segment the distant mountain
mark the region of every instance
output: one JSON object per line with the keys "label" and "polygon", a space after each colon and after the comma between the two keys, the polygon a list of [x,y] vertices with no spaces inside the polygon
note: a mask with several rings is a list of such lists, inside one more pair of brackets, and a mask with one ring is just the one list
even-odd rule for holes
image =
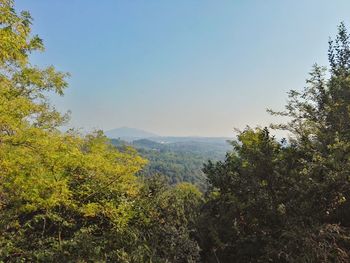
{"label": "distant mountain", "polygon": [[139,129],[126,127],[120,127],[122,128],[113,129],[105,132],[105,135],[106,133],[107,137],[117,139],[119,138],[126,141],[132,141],[140,139],[142,139],[154,137],[158,137],[159,136],[155,134],[150,132]]}

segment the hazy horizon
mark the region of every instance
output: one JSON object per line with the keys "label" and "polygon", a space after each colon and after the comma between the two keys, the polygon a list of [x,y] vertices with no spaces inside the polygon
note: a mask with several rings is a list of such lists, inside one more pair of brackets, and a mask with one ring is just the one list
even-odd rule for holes
{"label": "hazy horizon", "polygon": [[302,89],[313,64],[327,65],[328,36],[333,37],[341,20],[349,26],[348,11],[350,7],[350,1],[251,1],[118,1],[106,0],[101,2],[76,0],[68,1],[21,0],[16,3],[17,10],[28,10],[34,18],[34,34],[38,34],[44,41],[46,52],[32,55],[32,63],[41,66],[54,64],[57,69],[71,73],[70,84],[63,98],[51,96],[52,101],[60,111],[72,110],[71,126],[86,130],[94,128],[108,130],[124,126],[141,129],[165,136],[201,136],[232,137],[234,128],[242,128],[246,126],[267,125],[274,120],[264,109],[270,108],[281,110],[287,98],[286,92],[291,89]]}
{"label": "hazy horizon", "polygon": [[[118,130],[128,129],[132,130],[136,130],[142,132],[150,133],[150,135],[148,136],[129,136],[132,137],[148,138],[157,137],[187,137],[192,138],[190,137],[196,138],[194,137],[203,138],[207,138],[205,137],[212,138],[227,138],[229,139],[234,137],[231,133],[231,136],[209,136],[191,135],[192,134],[186,135],[178,135],[180,136],[169,134],[159,134],[154,132],[150,130],[146,130],[141,128],[136,128],[132,127],[122,126],[123,127],[118,127],[113,129],[107,130],[105,130],[105,131],[108,137],[108,134],[109,133]],[[123,136],[116,136],[118,137],[109,136],[111,138],[117,139],[119,137],[130,137],[127,135]]]}

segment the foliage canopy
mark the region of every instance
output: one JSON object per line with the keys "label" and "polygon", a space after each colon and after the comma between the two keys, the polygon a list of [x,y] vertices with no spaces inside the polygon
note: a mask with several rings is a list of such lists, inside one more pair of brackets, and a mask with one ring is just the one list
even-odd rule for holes
{"label": "foliage canopy", "polygon": [[288,123],[272,125],[272,129],[282,129],[289,132],[291,138],[278,141],[267,128],[246,129],[240,133],[223,161],[205,163],[203,171],[208,179],[208,187],[204,196],[195,186],[185,182],[170,187],[162,176],[152,176],[142,179],[136,176],[147,162],[131,147],[115,148],[100,130],[84,136],[73,130],[63,132],[58,128],[68,120],[68,114],[61,114],[48,102],[47,94],[52,91],[62,96],[66,87],[68,74],[57,71],[54,67],[40,68],[29,64],[29,54],[45,49],[40,38],[31,34],[31,18],[28,12],[16,13],[13,0],[0,0],[0,261],[7,262],[263,262],[350,262],[350,36],[343,23],[339,25],[337,38],[329,43],[329,76],[325,68],[315,64],[303,92],[291,91],[285,110],[281,112],[269,111],[273,114],[288,117]]}
{"label": "foliage canopy", "polygon": [[349,127],[350,99],[350,56],[349,35],[344,24],[340,24],[335,41],[331,41],[329,50],[330,76],[326,78],[326,69],[315,64],[307,82],[307,87],[301,92],[292,90],[289,94],[289,101],[284,112],[269,111],[273,114],[288,117],[289,122],[285,124],[271,125],[275,129],[282,129],[289,132],[290,139],[279,142],[272,136],[267,128],[247,129],[239,134],[237,143],[233,143],[234,151],[227,155],[225,162],[209,163],[205,166],[205,171],[208,176],[211,188],[204,212],[201,216],[203,222],[207,222],[202,230],[201,246],[205,257],[209,262],[229,262],[233,258],[238,262],[350,262],[350,234],[349,221],[350,179],[349,175],[350,155]]}

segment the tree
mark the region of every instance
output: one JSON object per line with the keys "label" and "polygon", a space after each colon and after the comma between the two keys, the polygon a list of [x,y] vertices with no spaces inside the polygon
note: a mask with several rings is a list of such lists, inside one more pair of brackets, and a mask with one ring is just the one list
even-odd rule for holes
{"label": "tree", "polygon": [[200,259],[199,254],[200,249],[195,239],[196,235],[195,231],[200,208],[202,201],[202,195],[196,187],[188,183],[181,183],[171,187],[164,176],[155,175],[146,178],[138,204],[140,213],[138,222],[143,222],[141,231],[143,239],[146,240],[147,246],[149,250],[148,257],[151,262],[199,262]]}
{"label": "tree", "polygon": [[133,202],[140,190],[140,184],[134,174],[140,170],[145,163],[131,148],[121,152],[111,145],[100,131],[83,137],[73,130],[63,134],[58,128],[67,120],[67,116],[59,113],[48,102],[46,96],[47,92],[55,92],[61,95],[67,86],[66,78],[68,74],[56,71],[53,66],[42,69],[32,66],[29,62],[29,53],[43,50],[43,43],[37,36],[31,37],[31,18],[28,12],[16,13],[11,0],[0,0],[0,148],[0,259],[6,261],[58,261],[111,260],[124,261],[127,256],[127,245],[133,242],[133,229],[128,228],[129,221],[134,217]]}
{"label": "tree", "polygon": [[289,94],[289,101],[284,112],[269,111],[273,114],[288,117],[290,121],[286,124],[271,125],[275,129],[284,129],[290,133],[290,139],[279,142],[269,134],[268,129],[247,129],[238,135],[238,143],[233,143],[234,151],[228,155],[224,162],[213,163],[209,162],[205,167],[211,188],[208,194],[208,200],[203,209],[202,218],[203,223],[199,225],[200,243],[204,251],[204,259],[209,262],[231,262],[233,258],[238,262],[348,262],[350,258],[350,230],[349,226],[350,212],[349,200],[350,196],[349,166],[350,162],[350,121],[350,50],[349,35],[344,24],[340,24],[335,41],[330,41],[329,55],[330,69],[330,78],[325,76],[326,68],[315,65],[307,82],[308,86],[301,93],[293,90]]}

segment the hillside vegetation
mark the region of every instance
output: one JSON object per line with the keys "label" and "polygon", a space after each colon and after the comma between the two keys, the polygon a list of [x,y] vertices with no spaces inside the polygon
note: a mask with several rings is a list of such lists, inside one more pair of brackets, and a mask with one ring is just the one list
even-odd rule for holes
{"label": "hillside vegetation", "polygon": [[141,156],[148,160],[147,165],[137,174],[147,177],[157,175],[164,175],[170,184],[176,184],[182,182],[188,182],[194,184],[202,190],[205,190],[207,185],[207,179],[203,171],[204,164],[209,160],[218,161],[224,160],[227,151],[231,150],[232,147],[226,139],[215,139],[211,138],[207,139],[202,138],[196,141],[185,138],[162,138],[170,141],[167,143],[160,143],[150,139],[141,139],[133,141],[130,143],[120,140],[112,139],[112,144],[122,149],[125,146],[131,146],[135,148]]}
{"label": "hillside vegetation", "polygon": [[[205,152],[199,145],[183,144],[165,145],[145,140],[121,147],[115,147],[100,130],[83,136],[73,129],[63,133],[60,128],[70,117],[60,113],[49,102],[47,96],[49,92],[63,95],[66,88],[68,74],[57,71],[54,67],[40,68],[29,63],[29,54],[44,50],[42,39],[31,34],[32,19],[28,12],[17,13],[12,0],[0,0],[0,262],[244,262],[345,262],[350,262],[350,38],[344,24],[340,25],[335,40],[329,43],[329,72],[323,67],[314,65],[304,90],[289,92],[289,99],[284,111],[270,114],[287,117],[288,122],[264,128],[247,128],[239,133],[231,149],[221,161],[215,161],[215,146]],[[205,162],[203,170],[207,186],[204,194],[192,183],[168,184],[165,176],[152,174],[165,173],[160,167],[175,165],[178,159],[182,163],[199,164],[200,158],[214,158]],[[178,175],[175,166],[173,175],[181,181],[191,180],[193,167]],[[291,138],[278,140],[270,133],[274,129],[287,130]],[[149,176],[138,176],[143,170]],[[157,165],[157,160],[167,163]]]}

